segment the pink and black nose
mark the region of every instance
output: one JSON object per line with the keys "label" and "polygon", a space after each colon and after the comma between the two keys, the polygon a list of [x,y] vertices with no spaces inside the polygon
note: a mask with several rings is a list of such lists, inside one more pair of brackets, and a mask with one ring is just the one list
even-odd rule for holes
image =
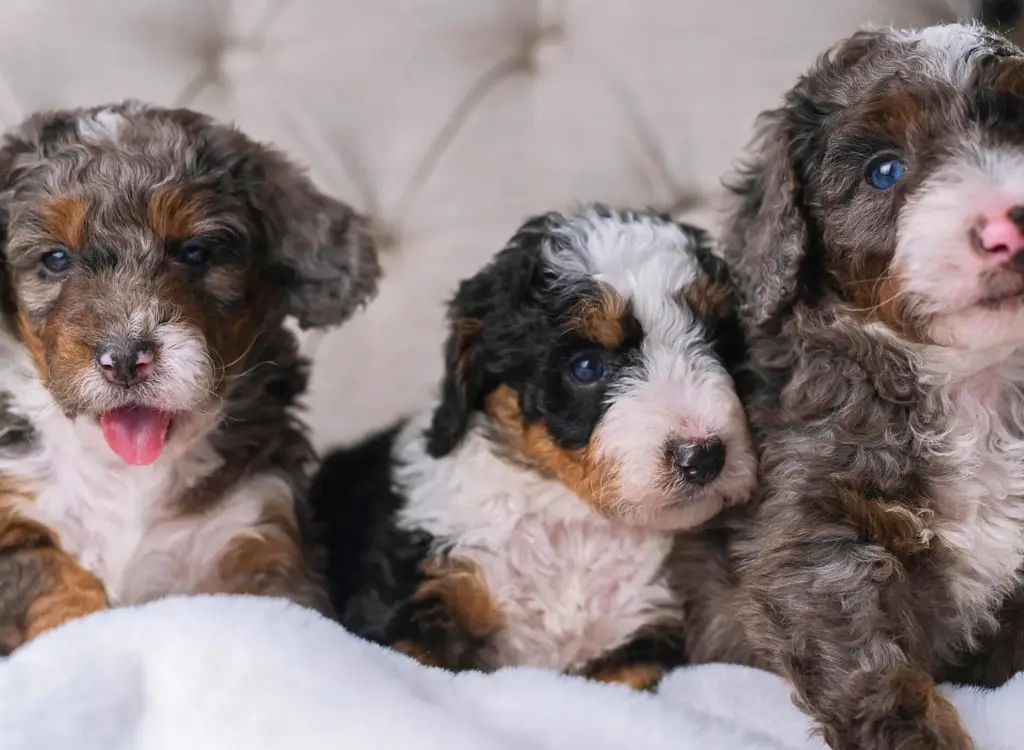
{"label": "pink and black nose", "polygon": [[1024,268],[1024,205],[1016,205],[1005,211],[979,217],[973,235],[975,250],[984,260],[996,266],[1009,265]]}
{"label": "pink and black nose", "polygon": [[153,347],[145,341],[130,340],[119,344],[114,344],[107,342],[97,345],[95,352],[96,361],[106,379],[110,382],[120,385],[129,386],[142,381],[152,373],[154,357]]}
{"label": "pink and black nose", "polygon": [[726,451],[724,443],[719,438],[710,438],[705,440],[690,442],[681,442],[672,449],[672,458],[676,468],[684,480],[691,485],[700,486],[706,485],[718,477],[725,465]]}

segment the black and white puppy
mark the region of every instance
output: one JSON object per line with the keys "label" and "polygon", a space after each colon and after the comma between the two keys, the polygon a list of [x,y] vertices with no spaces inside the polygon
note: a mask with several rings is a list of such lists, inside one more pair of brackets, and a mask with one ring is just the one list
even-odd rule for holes
{"label": "black and white puppy", "polygon": [[676,640],[682,610],[667,562],[675,530],[691,528],[750,497],[756,481],[756,461],[730,367],[743,355],[726,268],[709,250],[704,232],[656,214],[591,206],[570,215],[551,213],[528,220],[487,267],[461,284],[451,304],[440,401],[382,435],[328,457],[311,493],[328,537],[330,586],[344,625],[353,631],[446,669],[486,669],[531,664],[649,688],[682,653]]}

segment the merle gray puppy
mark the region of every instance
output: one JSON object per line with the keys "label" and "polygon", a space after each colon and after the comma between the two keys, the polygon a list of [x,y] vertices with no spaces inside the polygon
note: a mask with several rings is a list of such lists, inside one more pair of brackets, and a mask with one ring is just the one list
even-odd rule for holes
{"label": "merle gray puppy", "polygon": [[0,390],[5,394],[0,443],[0,650],[8,651],[50,627],[109,605],[141,602],[173,593],[249,593],[279,595],[325,611],[329,605],[301,540],[305,478],[314,456],[295,411],[296,398],[305,390],[308,369],[283,321],[293,315],[303,327],[338,324],[374,293],[380,269],[363,218],[323,194],[284,155],[198,113],[131,103],[37,114],[7,134],[0,145],[0,231],[3,261],[0,295],[6,325],[0,336]]}
{"label": "merle gray puppy", "polygon": [[740,569],[749,602],[746,625],[756,647],[794,684],[797,703],[814,717],[832,748],[969,748],[972,744],[955,711],[936,688],[935,677],[996,627],[999,604],[1020,584],[1024,540],[1024,54],[981,26],[949,25],[914,31],[872,30],[856,34],[831,48],[787,94],[781,107],[764,114],[752,159],[738,181],[723,248],[745,299],[742,313],[760,386],[749,413],[762,447],[763,497]]}

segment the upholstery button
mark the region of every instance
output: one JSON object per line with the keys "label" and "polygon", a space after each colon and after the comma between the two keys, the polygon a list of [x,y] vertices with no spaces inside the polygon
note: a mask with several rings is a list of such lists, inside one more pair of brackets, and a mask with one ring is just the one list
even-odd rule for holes
{"label": "upholstery button", "polygon": [[542,68],[551,66],[562,53],[561,49],[565,40],[565,34],[564,27],[559,24],[551,24],[537,29],[526,38],[524,58],[528,69],[535,72]]}

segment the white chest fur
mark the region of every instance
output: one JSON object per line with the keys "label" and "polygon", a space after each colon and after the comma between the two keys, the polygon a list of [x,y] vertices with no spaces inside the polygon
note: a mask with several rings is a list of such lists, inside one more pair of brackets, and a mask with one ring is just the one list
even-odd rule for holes
{"label": "white chest fur", "polygon": [[1018,352],[1004,362],[946,386],[942,386],[938,397],[941,410],[947,416],[945,433],[932,440],[938,461],[952,471],[950,475],[932,480],[938,512],[933,527],[935,535],[953,554],[948,580],[962,615],[972,627],[989,621],[992,608],[999,597],[1018,583],[1024,558],[1024,374],[1024,359]]}
{"label": "white chest fur", "polygon": [[11,477],[34,494],[33,500],[17,505],[18,514],[41,523],[56,534],[61,548],[104,583],[112,604],[136,603],[168,594],[194,592],[227,541],[258,521],[271,493],[289,492],[283,482],[272,477],[257,478],[239,487],[219,504],[216,513],[183,515],[175,505],[182,492],[221,465],[221,459],[202,438],[183,455],[173,455],[170,450],[150,467],[127,466],[108,449],[97,424],[90,420],[68,421],[30,370],[31,365],[14,356],[0,372],[0,387],[13,395],[13,409],[30,420],[37,433],[31,453],[0,458],[0,473]]}
{"label": "white chest fur", "polygon": [[673,598],[662,569],[673,540],[669,534],[647,532],[606,521],[562,485],[515,466],[493,454],[491,443],[474,430],[455,453],[438,461],[425,454],[421,436],[425,421],[410,424],[399,441],[395,484],[408,501],[399,520],[404,527],[422,529],[436,537],[440,549],[477,566],[501,611],[504,626],[496,641],[502,664],[538,666],[562,670],[575,668],[627,642],[640,627],[672,616]]}

